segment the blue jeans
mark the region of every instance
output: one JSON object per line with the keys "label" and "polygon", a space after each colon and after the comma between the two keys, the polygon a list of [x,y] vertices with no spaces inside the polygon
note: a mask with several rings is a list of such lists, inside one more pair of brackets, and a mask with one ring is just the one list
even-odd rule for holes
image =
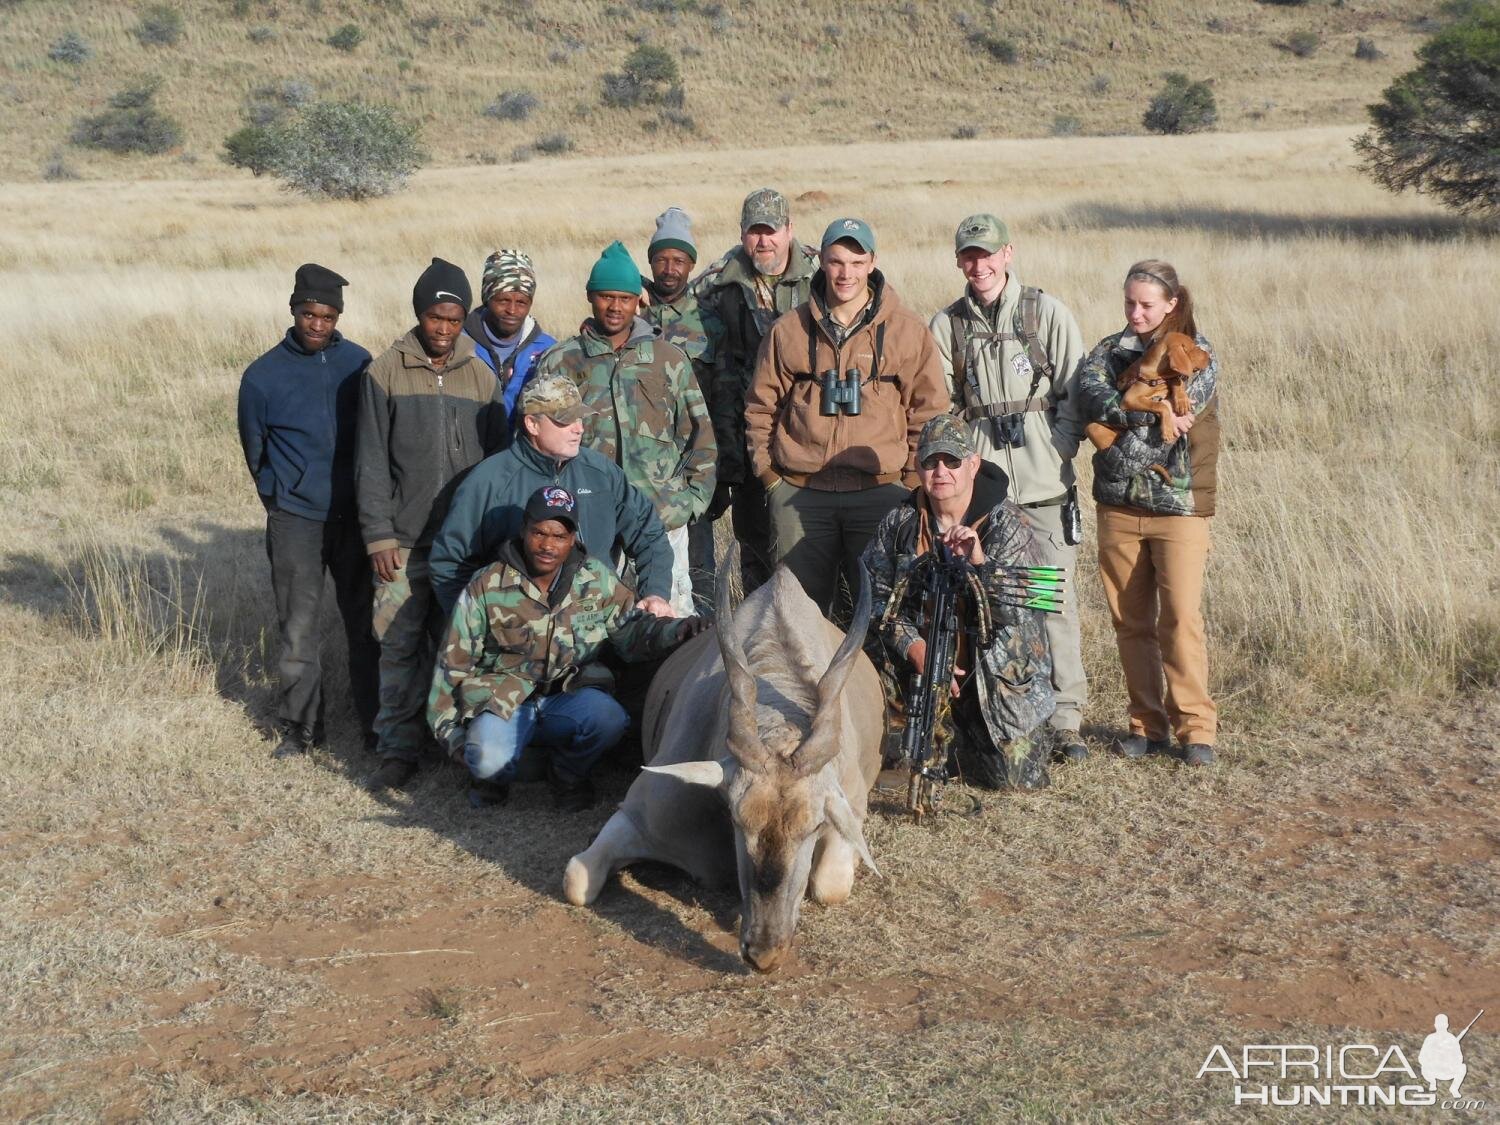
{"label": "blue jeans", "polygon": [[576,691],[527,699],[508,721],[486,711],[468,723],[464,758],[474,778],[506,783],[515,777],[521,750],[534,741],[550,748],[552,776],[565,783],[585,780],[600,756],[622,739],[628,725],[627,711],[609,695],[596,688],[583,688]]}

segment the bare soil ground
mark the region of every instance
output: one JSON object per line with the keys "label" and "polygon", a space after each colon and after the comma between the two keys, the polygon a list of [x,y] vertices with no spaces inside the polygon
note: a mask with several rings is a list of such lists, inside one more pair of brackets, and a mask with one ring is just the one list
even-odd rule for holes
{"label": "bare soil ground", "polygon": [[[457,773],[435,768],[411,794],[378,801],[352,785],[364,765],[341,751],[275,774],[286,789],[323,791],[356,821],[410,837],[421,859],[407,869],[323,871],[325,849],[227,795],[80,838],[39,829],[6,832],[7,881],[68,856],[69,879],[23,890],[27,930],[49,935],[35,972],[107,926],[116,945],[78,953],[99,958],[88,1018],[13,1012],[0,1071],[0,1110],[7,1115],[364,1117],[385,1115],[698,1118],[720,1110],[770,1121],[871,1112],[909,1118],[986,1116],[1203,1118],[1230,1114],[1226,1087],[1193,1077],[1212,1043],[1392,1041],[1413,1058],[1434,1014],[1500,1010],[1493,869],[1500,850],[1500,701],[1489,697],[1467,714],[1417,720],[1378,709],[1303,717],[1294,728],[1234,732],[1216,770],[1190,773],[1167,761],[1128,763],[1100,756],[1079,767],[1056,767],[1054,789],[1027,798],[951,791],[940,822],[920,829],[903,818],[899,778],[883,777],[868,830],[885,879],[862,876],[847,907],[806,911],[797,960],[771,979],[750,975],[736,957],[736,897],[657,867],[626,873],[593,910],[566,907],[555,892],[564,862],[606,818],[610,803],[577,819],[554,815],[540,789],[520,787],[511,807],[479,815],[465,806]],[[112,960],[181,961],[183,970],[141,992],[109,979]],[[1466,1043],[1474,1096],[1483,1097],[1500,1058],[1482,1024]],[[164,886],[131,888],[127,914],[113,911],[133,865],[172,855]],[[876,1070],[882,1089],[825,1081],[851,1059]],[[607,775],[609,796],[622,794],[629,773]]]}

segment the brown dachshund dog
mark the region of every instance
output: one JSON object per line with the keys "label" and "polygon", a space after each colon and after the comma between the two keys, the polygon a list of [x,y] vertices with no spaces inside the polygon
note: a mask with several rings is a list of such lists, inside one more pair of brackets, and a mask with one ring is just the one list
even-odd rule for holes
{"label": "brown dachshund dog", "polygon": [[[1158,415],[1163,443],[1170,445],[1177,440],[1173,419],[1191,414],[1192,408],[1185,387],[1186,381],[1209,365],[1209,355],[1196,344],[1190,304],[1184,287],[1180,292],[1179,304],[1154,332],[1148,350],[1117,379],[1117,388],[1121,393],[1121,408],[1128,412],[1148,412]],[[1093,421],[1086,426],[1086,435],[1100,451],[1110,449],[1124,429]],[[1170,483],[1165,465],[1153,465],[1152,470]]]}

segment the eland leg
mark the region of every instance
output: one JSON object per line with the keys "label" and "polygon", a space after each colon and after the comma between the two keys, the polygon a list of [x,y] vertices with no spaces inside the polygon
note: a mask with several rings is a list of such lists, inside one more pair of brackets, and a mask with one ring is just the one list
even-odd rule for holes
{"label": "eland leg", "polygon": [[571,858],[564,872],[563,891],[566,900],[573,905],[588,905],[596,899],[609,877],[622,867],[636,860],[654,858],[647,842],[630,817],[622,809],[613,815],[587,849]]}
{"label": "eland leg", "polygon": [[809,881],[809,894],[815,902],[824,905],[840,904],[847,900],[852,890],[857,860],[853,849],[840,833],[831,828],[825,828],[818,844]]}

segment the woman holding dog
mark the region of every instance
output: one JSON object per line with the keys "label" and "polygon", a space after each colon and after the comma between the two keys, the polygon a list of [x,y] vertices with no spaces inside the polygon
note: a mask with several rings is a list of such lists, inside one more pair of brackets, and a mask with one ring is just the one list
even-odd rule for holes
{"label": "woman holding dog", "polygon": [[[1189,766],[1213,763],[1217,713],[1207,685],[1207,649],[1201,599],[1215,501],[1219,430],[1217,395],[1218,365],[1208,341],[1196,332],[1190,295],[1170,263],[1147,259],[1130,266],[1124,285],[1125,328],[1101,340],[1080,367],[1078,386],[1084,416],[1095,423],[1088,432],[1095,444],[1093,493],[1098,506],[1098,543],[1100,570],[1125,673],[1129,700],[1129,733],[1117,746],[1127,758],[1172,753]],[[1178,415],[1164,386],[1165,415],[1125,409],[1120,388],[1137,374],[1136,362],[1155,357],[1151,347],[1172,332],[1183,332],[1203,353],[1184,386],[1191,412]]]}

